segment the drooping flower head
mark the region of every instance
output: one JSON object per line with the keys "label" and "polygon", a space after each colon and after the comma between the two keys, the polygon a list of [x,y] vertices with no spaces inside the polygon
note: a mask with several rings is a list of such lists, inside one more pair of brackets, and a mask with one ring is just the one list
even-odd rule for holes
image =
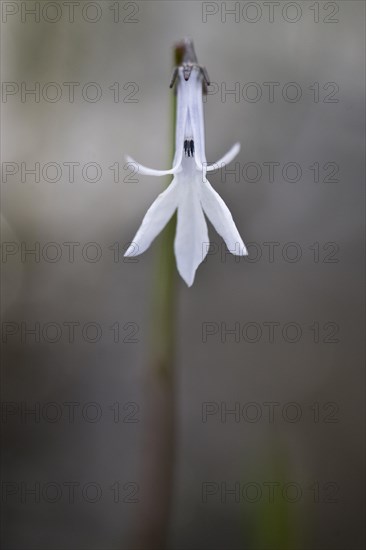
{"label": "drooping flower head", "polygon": [[236,143],[225,156],[212,165],[208,165],[206,160],[202,93],[210,83],[205,68],[198,65],[192,41],[186,38],[182,43],[182,62],[174,70],[171,87],[175,85],[177,96],[176,145],[173,166],[170,170],[159,170],[151,169],[137,163],[128,156],[127,160],[136,164],[139,173],[152,176],[162,176],[170,174],[174,176],[172,182],[164,192],[160,194],[148,210],[125,256],[135,256],[143,253],[168,222],[177,209],[177,226],[174,247],[178,271],[189,287],[193,284],[196,270],[207,254],[209,247],[209,241],[205,214],[225,242],[229,251],[233,254],[242,256],[248,253],[236,227],[231,214],[225,203],[206,179],[206,173],[223,166],[232,161],[240,149],[240,144]]}

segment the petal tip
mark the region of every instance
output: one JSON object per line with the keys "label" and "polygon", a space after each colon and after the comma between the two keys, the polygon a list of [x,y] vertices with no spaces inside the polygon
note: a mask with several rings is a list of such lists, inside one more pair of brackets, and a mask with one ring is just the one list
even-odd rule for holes
{"label": "petal tip", "polygon": [[189,268],[188,270],[186,266],[182,266],[180,262],[177,257],[177,253],[176,255],[177,263],[177,269],[179,273],[179,274],[189,288],[193,285],[195,279],[196,271],[198,266],[194,269]]}
{"label": "petal tip", "polygon": [[233,146],[232,145],[231,152],[234,159],[239,153],[241,149],[241,145],[240,142],[236,142]]}
{"label": "petal tip", "polygon": [[240,255],[243,256],[248,256],[248,251],[244,243],[242,241],[240,248]]}
{"label": "petal tip", "polygon": [[184,277],[181,275],[183,279],[188,287],[189,288],[191,288],[194,282],[195,276],[194,274],[192,277]]}
{"label": "petal tip", "polygon": [[130,246],[126,251],[124,254],[124,257],[129,257],[131,256],[133,251],[133,247]]}
{"label": "petal tip", "polygon": [[143,252],[142,250],[140,253],[138,244],[134,242],[132,242],[129,246],[125,252],[123,256],[126,257],[132,257],[137,256]]}
{"label": "petal tip", "polygon": [[195,278],[196,270],[193,271],[193,273],[190,269],[189,271],[181,266],[180,266],[177,261],[177,268],[180,275],[188,287],[190,287],[193,285]]}
{"label": "petal tip", "polygon": [[239,254],[237,255],[244,256],[248,256],[248,251],[245,245],[243,244],[245,243],[242,243],[239,249]]}

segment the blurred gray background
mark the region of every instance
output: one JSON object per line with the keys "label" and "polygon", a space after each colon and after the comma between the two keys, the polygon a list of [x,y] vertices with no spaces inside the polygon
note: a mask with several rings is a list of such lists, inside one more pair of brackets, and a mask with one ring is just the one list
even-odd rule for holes
{"label": "blurred gray background", "polygon": [[[363,229],[364,217],[364,2],[357,1],[277,3],[150,1],[126,2],[80,2],[71,6],[58,2],[2,2],[2,114],[2,326],[3,338],[2,403],[3,461],[2,512],[4,549],[128,549],[134,543],[142,491],[139,482],[144,422],[149,412],[144,406],[143,371],[149,355],[152,279],[157,242],[137,261],[123,261],[123,250],[133,237],[147,209],[167,180],[129,174],[124,158],[126,152],[148,167],[169,168],[171,151],[170,125],[172,46],[185,35],[193,37],[199,61],[206,66],[213,83],[205,105],[207,158],[215,162],[236,140],[242,143],[235,174],[212,174],[210,181],[229,207],[251,255],[248,260],[226,255],[220,237],[210,228],[214,251],[198,270],[192,289],[179,279],[177,372],[178,442],[174,505],[169,538],[170,549],[364,549],[364,369],[362,340],[364,335]],[[39,180],[29,172],[39,162]],[[273,182],[269,177],[269,163],[275,163]],[[70,178],[70,163],[74,163],[74,178]],[[34,87],[37,96],[24,93]],[[224,93],[236,87],[237,95]],[[236,327],[237,335],[224,332]],[[24,252],[35,247],[35,256]]]}

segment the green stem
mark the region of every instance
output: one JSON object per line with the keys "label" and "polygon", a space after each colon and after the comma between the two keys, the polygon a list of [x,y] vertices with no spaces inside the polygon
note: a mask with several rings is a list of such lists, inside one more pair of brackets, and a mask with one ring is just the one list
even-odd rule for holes
{"label": "green stem", "polygon": [[[175,453],[175,395],[174,372],[176,330],[176,285],[177,279],[174,252],[174,241],[176,225],[176,215],[174,215],[160,237],[159,250],[153,286],[152,315],[150,321],[152,326],[150,347],[151,353],[148,359],[148,367],[146,373],[146,412],[145,433],[141,487],[139,543],[138,550],[162,550],[166,548],[173,496]],[[172,93],[173,129],[171,142],[174,149],[175,135],[176,97]]]}
{"label": "green stem", "polygon": [[[172,374],[172,362],[174,357],[175,341],[175,310],[176,308],[175,293],[177,279],[174,252],[174,242],[176,227],[176,213],[167,225],[161,237],[154,284],[152,310],[152,337],[151,347],[153,354],[158,360],[159,372],[169,378]],[[171,142],[174,148],[175,138],[176,96],[172,94],[172,109],[173,129]],[[172,151],[172,159],[174,155]]]}

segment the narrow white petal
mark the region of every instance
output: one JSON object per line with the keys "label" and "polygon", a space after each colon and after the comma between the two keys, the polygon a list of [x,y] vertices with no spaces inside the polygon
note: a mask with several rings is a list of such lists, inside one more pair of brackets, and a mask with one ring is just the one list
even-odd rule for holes
{"label": "narrow white petal", "polygon": [[158,170],[146,167],[135,161],[135,160],[128,156],[126,156],[126,162],[132,164],[136,167],[139,174],[153,176],[159,176],[170,175],[174,174],[178,171],[179,167],[180,166],[174,166],[173,168],[166,170]]}
{"label": "narrow white petal", "polygon": [[189,84],[189,101],[188,106],[190,121],[192,127],[195,150],[195,159],[197,167],[201,169],[203,163],[206,163],[205,146],[204,121],[202,95],[202,75],[198,69],[193,69],[190,78],[187,84]]}
{"label": "narrow white petal", "polygon": [[234,222],[231,214],[225,203],[216,191],[215,191],[207,180],[200,184],[201,198],[201,203],[205,213],[217,232],[224,240],[228,249],[232,254],[241,256],[249,254],[242,240]]}
{"label": "narrow white petal", "polygon": [[219,160],[213,164],[207,166],[207,172],[208,172],[222,168],[224,164],[225,165],[228,164],[236,157],[240,150],[240,143],[235,143],[229,151]]}
{"label": "narrow white petal", "polygon": [[125,256],[136,256],[143,253],[149,247],[151,243],[169,221],[177,207],[179,200],[180,188],[176,177],[166,190],[160,194],[150,207],[147,212],[138,231],[137,232],[130,246],[126,251]]}
{"label": "narrow white petal", "polygon": [[201,149],[201,160],[204,164],[206,162],[205,141],[205,137],[204,114],[203,108],[202,89],[202,79],[200,79],[199,95],[199,99],[197,102],[197,109],[198,123],[200,127]]}
{"label": "narrow white petal", "polygon": [[198,192],[198,182],[195,177],[191,182],[185,181],[182,182],[183,186],[178,209],[177,229],[174,246],[178,271],[189,287],[193,284],[196,270],[207,254],[209,240],[208,236],[207,225],[203,213]]}
{"label": "narrow white petal", "polygon": [[182,72],[182,68],[180,68],[178,73],[177,92],[177,100],[176,123],[176,141],[175,145],[176,149],[173,163],[175,167],[180,165],[182,160],[185,134],[188,112],[188,104],[189,96],[187,87],[185,86],[186,82],[184,79]]}
{"label": "narrow white petal", "polygon": [[133,163],[137,168],[139,173],[143,175],[158,176],[162,176],[170,174],[175,174],[179,172],[183,154],[185,132],[186,128],[188,113],[189,89],[183,84],[186,84],[182,74],[182,70],[180,67],[177,85],[177,100],[176,123],[176,142],[175,146],[176,148],[172,168],[167,170],[158,170],[150,168],[136,162],[130,156],[126,157],[127,162]]}

